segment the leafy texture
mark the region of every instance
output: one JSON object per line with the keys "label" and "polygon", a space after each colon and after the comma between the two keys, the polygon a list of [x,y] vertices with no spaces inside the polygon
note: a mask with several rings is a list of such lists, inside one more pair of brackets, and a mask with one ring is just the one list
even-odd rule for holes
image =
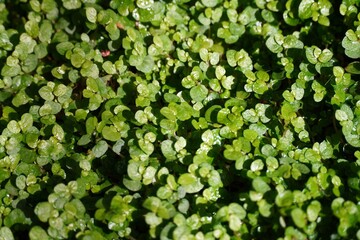
{"label": "leafy texture", "polygon": [[0,7],[0,239],[133,239],[360,239],[360,87],[360,6],[357,0],[255,0],[251,1],[223,0],[2,0]]}

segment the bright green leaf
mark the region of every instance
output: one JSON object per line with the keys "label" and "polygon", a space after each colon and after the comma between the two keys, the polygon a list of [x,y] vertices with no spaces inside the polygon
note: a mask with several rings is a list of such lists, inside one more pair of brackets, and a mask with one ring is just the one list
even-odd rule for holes
{"label": "bright green leaf", "polygon": [[191,98],[195,101],[200,102],[206,98],[208,94],[208,90],[205,86],[201,85],[197,85],[197,86],[191,88],[190,93]]}
{"label": "bright green leaf", "polygon": [[200,191],[204,186],[200,181],[201,180],[192,174],[188,173],[184,173],[179,177],[178,182],[181,186],[182,185],[187,193],[195,193]]}

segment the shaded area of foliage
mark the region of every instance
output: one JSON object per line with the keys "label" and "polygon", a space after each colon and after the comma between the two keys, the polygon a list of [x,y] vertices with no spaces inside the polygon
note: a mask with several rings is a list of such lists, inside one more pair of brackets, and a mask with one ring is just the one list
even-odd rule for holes
{"label": "shaded area of foliage", "polygon": [[0,0],[0,239],[123,239],[360,239],[360,211],[360,101],[358,84],[360,71],[360,7],[357,0],[265,0],[244,1],[230,0],[111,0]]}

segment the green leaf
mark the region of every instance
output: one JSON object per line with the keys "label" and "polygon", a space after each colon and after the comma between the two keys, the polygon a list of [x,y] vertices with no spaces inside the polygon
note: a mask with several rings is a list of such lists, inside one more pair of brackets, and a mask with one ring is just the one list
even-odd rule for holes
{"label": "green leaf", "polygon": [[314,4],[314,0],[302,0],[299,5],[298,9],[299,13],[299,17],[302,19],[307,19],[311,17],[312,15],[312,7],[311,9],[313,2]]}
{"label": "green leaf", "polygon": [[12,50],[13,46],[13,45],[10,40],[9,38],[9,34],[8,34],[5,32],[0,32],[0,37],[1,39],[0,43],[0,47],[4,48],[4,49],[9,51]]}
{"label": "green leaf", "polygon": [[163,50],[161,51],[167,52],[171,51],[172,47],[172,42],[168,36],[166,35],[159,35],[161,36],[155,35],[153,39],[155,45],[161,49]]}
{"label": "green leaf", "polygon": [[253,178],[252,185],[255,190],[256,191],[260,193],[261,193],[265,194],[264,193],[271,190],[270,186],[265,182],[263,178],[259,177],[256,177],[254,180]]}
{"label": "green leaf", "polygon": [[143,174],[143,183],[144,185],[148,185],[154,182],[155,180],[155,175],[157,171],[157,169],[151,166],[148,166]]}
{"label": "green leaf", "polygon": [[59,97],[65,95],[67,93],[68,89],[64,84],[58,84],[60,85],[56,85],[54,89],[53,94],[57,97]]}
{"label": "green leaf", "polygon": [[109,74],[115,74],[117,71],[114,64],[113,63],[109,61],[105,61],[102,66],[106,73]]}
{"label": "green leaf", "polygon": [[242,220],[245,219],[246,215],[246,211],[245,211],[244,207],[243,207],[237,203],[230,203],[228,207],[228,214],[231,215],[235,215],[240,219]]}
{"label": "green leaf", "polygon": [[40,221],[44,222],[48,222],[48,220],[51,216],[53,208],[53,206],[48,202],[41,202],[37,204],[34,211],[35,213],[38,217]]}
{"label": "green leaf", "polygon": [[[354,118],[354,114],[352,110],[347,104],[343,104],[340,109],[339,112],[339,114],[344,113],[346,114],[346,119],[344,120],[353,120]],[[337,119],[340,121],[343,121],[341,120]],[[335,115],[336,117],[336,112]]]}
{"label": "green leaf", "polygon": [[[237,39],[245,33],[245,26],[232,22],[231,21],[229,28],[230,32],[232,36],[237,38]],[[226,42],[226,39],[225,40]]]}
{"label": "green leaf", "polygon": [[39,40],[44,43],[50,43],[51,41],[51,37],[53,33],[53,27],[51,21],[47,20],[43,20],[41,26],[40,24],[39,35]]}
{"label": "green leaf", "polygon": [[170,198],[173,192],[170,188],[166,187],[160,187],[157,191],[156,195],[160,198],[162,199],[166,199]]}
{"label": "green leaf", "polygon": [[60,125],[56,124],[55,124],[52,129],[52,133],[56,139],[58,139],[60,142],[64,140],[65,134],[65,133],[63,129]]}
{"label": "green leaf", "polygon": [[159,198],[151,196],[147,198],[146,199],[143,203],[142,206],[147,209],[155,213],[157,212],[162,203],[162,202]]}
{"label": "green leaf", "polygon": [[[39,176],[41,175],[40,168],[38,165],[32,164],[28,164],[24,162],[23,162],[19,164],[18,165],[15,170],[14,173],[18,175],[23,174],[27,176],[30,175]],[[40,149],[40,146],[39,147]]]}
{"label": "green leaf", "polygon": [[299,208],[296,208],[291,211],[291,216],[296,226],[300,228],[304,228],[306,225],[307,221],[306,214],[303,210]]}
{"label": "green leaf", "polygon": [[241,220],[238,216],[234,215],[230,215],[229,218],[229,227],[232,231],[236,231],[235,232],[240,230],[242,225],[243,224]]}
{"label": "green leaf", "polygon": [[87,18],[89,22],[94,23],[96,23],[97,17],[97,10],[95,8],[91,7],[87,7],[85,11],[86,15]]}
{"label": "green leaf", "polygon": [[[98,66],[94,63],[88,62],[85,61],[81,68],[80,72],[83,77],[87,77],[95,79],[99,79],[99,70]],[[77,64],[81,62],[83,60],[81,56],[79,55],[77,60],[80,60],[76,62]]]}
{"label": "green leaf", "polygon": [[88,144],[88,142],[89,144],[91,140],[91,136],[87,134],[82,136],[81,137],[78,141],[77,144],[80,146],[84,146]]}
{"label": "green leaf", "polygon": [[318,47],[314,46],[310,47],[306,47],[305,50],[306,57],[309,62],[313,64],[316,64],[318,62],[318,58],[321,53],[321,51]]}
{"label": "green leaf", "polygon": [[285,37],[283,47],[288,48],[293,48],[302,49],[304,46],[303,42],[298,39],[299,38],[294,35],[289,35]]}
{"label": "green leaf", "polygon": [[[27,219],[23,211],[19,209],[13,209],[4,219],[4,225],[9,228],[16,224],[25,224],[23,225],[30,224],[31,222],[31,221],[28,217]],[[0,237],[1,235],[1,228],[0,230]],[[9,237],[10,237],[10,235],[6,236]]]}
{"label": "green leaf", "polygon": [[156,226],[162,223],[162,218],[161,218],[157,216],[156,215],[156,214],[152,212],[149,212],[145,214],[145,222],[149,225],[153,227],[154,226]]}
{"label": "green leaf", "polygon": [[121,139],[120,139],[113,145],[112,149],[115,153],[119,155],[121,152],[123,145],[124,147],[125,141]]}
{"label": "green leaf", "polygon": [[31,37],[36,38],[37,38],[37,37],[39,33],[39,29],[38,22],[34,20],[30,20],[25,23],[25,27],[24,25],[26,31]]}
{"label": "green leaf", "polygon": [[163,201],[162,203],[157,210],[157,212],[158,216],[164,219],[170,219],[175,216],[175,215],[177,212],[175,208],[171,203],[167,201]]}
{"label": "green leaf", "polygon": [[344,135],[347,142],[351,145],[355,147],[360,147],[360,143],[359,136],[358,134],[353,134],[353,125],[354,125],[352,121],[348,120],[349,121],[344,121],[342,124],[342,131]]}
{"label": "green leaf", "polygon": [[81,7],[82,4],[80,0],[63,0],[63,5],[66,9],[71,10],[77,9]]}
{"label": "green leaf", "polygon": [[13,240],[15,239],[13,234],[10,228],[5,226],[3,227],[1,227],[0,230],[0,238],[4,240]]}
{"label": "green leaf", "polygon": [[132,180],[125,178],[123,178],[123,183],[125,187],[131,191],[135,192],[139,191],[142,187],[142,182],[138,180]]}
{"label": "green leaf", "polygon": [[258,137],[258,133],[256,131],[249,129],[245,129],[243,133],[243,134],[245,138],[246,139],[252,142],[253,141]]}
{"label": "green leaf", "polygon": [[256,171],[260,171],[264,168],[264,164],[262,160],[258,159],[254,161],[253,161],[250,166],[251,171],[255,172]]}
{"label": "green leaf", "polygon": [[7,127],[11,133],[20,133],[21,129],[19,124],[15,120],[11,120],[7,125]]}
{"label": "green leaf", "polygon": [[333,69],[333,73],[336,78],[342,78],[344,74],[345,73],[343,68],[339,66],[334,66]]}
{"label": "green leaf", "polygon": [[44,100],[51,101],[54,99],[54,96],[52,92],[54,90],[50,87],[48,86],[44,86],[39,89],[39,94]]}
{"label": "green leaf", "polygon": [[235,50],[231,49],[226,52],[226,56],[228,64],[232,67],[235,67],[237,65],[236,52]]}
{"label": "green leaf", "polygon": [[321,211],[321,203],[319,201],[315,200],[313,200],[308,206],[306,210],[307,218],[309,221],[314,222],[318,219],[319,215],[319,214]]}
{"label": "green leaf", "polygon": [[209,56],[209,61],[211,65],[215,65],[218,64],[218,63],[220,59],[220,54],[216,52],[212,52],[214,53],[210,53]]}
{"label": "green leaf", "polygon": [[95,157],[99,158],[105,154],[108,148],[108,145],[106,141],[102,140],[100,140],[92,149],[92,153],[93,153]]}
{"label": "green leaf", "polygon": [[212,7],[214,7],[219,3],[218,0],[201,0],[202,4],[206,7],[214,8]]}
{"label": "green leaf", "polygon": [[50,101],[46,101],[44,105],[40,107],[39,111],[39,115],[42,116],[53,115],[59,113],[61,110],[61,104],[60,104],[56,102]]}
{"label": "green leaf", "polygon": [[229,109],[228,108],[224,108],[219,111],[218,110],[217,118],[217,122],[224,124],[228,124],[230,121],[231,120],[227,117],[231,114]]}
{"label": "green leaf", "polygon": [[88,134],[92,134],[95,130],[98,124],[98,121],[96,117],[94,115],[93,117],[89,117],[86,121],[86,125],[85,123],[86,129],[86,133]]}
{"label": "green leaf", "polygon": [[327,141],[324,141],[320,143],[320,152],[322,159],[329,159],[333,157],[333,148],[331,144]]}
{"label": "green leaf", "polygon": [[355,59],[359,58],[360,56],[359,51],[360,53],[360,45],[358,33],[356,33],[351,29],[346,32],[345,36],[342,41],[342,45],[345,49],[345,54],[349,57]]}
{"label": "green leaf", "polygon": [[277,206],[282,207],[291,206],[293,203],[293,193],[291,191],[287,190],[283,191],[285,192],[278,193],[278,194],[275,199],[275,202]]}
{"label": "green leaf", "polygon": [[49,13],[55,9],[56,9],[56,2],[52,0],[44,0],[41,4],[41,8],[44,12]]}
{"label": "green leaf", "polygon": [[[12,100],[12,104],[16,107],[18,107],[24,105],[30,101],[32,99],[26,94],[25,89],[21,89],[15,96]],[[10,98],[10,94],[9,92],[9,96]]]}
{"label": "green leaf", "polygon": [[161,150],[166,159],[171,160],[175,160],[176,158],[176,154],[177,154],[173,147],[173,142],[170,140],[163,140],[165,141],[161,142]]}
{"label": "green leaf", "polygon": [[321,159],[320,154],[314,150],[312,149],[307,149],[305,152],[304,156],[306,157],[304,158],[311,162],[319,162]]}
{"label": "green leaf", "polygon": [[272,212],[271,210],[272,206],[271,204],[267,203],[265,199],[261,199],[258,203],[259,209],[260,214],[265,217],[270,217]]}
{"label": "green leaf", "polygon": [[330,61],[333,56],[333,53],[328,49],[324,49],[320,55],[319,55],[318,59],[321,63],[325,63],[329,61]]}
{"label": "green leaf", "polygon": [[73,43],[69,42],[60,42],[62,43],[58,43],[56,46],[56,49],[59,54],[64,55],[65,55],[66,52],[74,48],[74,47]]}
{"label": "green leaf", "polygon": [[335,118],[339,121],[344,121],[348,120],[348,116],[345,111],[341,110],[336,110],[335,114]]}
{"label": "green leaf", "polygon": [[276,158],[272,157],[268,157],[267,159],[266,157],[266,164],[268,168],[270,171],[273,170],[277,169],[279,165],[279,164]]}
{"label": "green leaf", "polygon": [[276,149],[271,145],[269,144],[264,145],[261,149],[261,153],[265,155],[266,156],[270,156],[275,157],[278,153]]}
{"label": "green leaf", "polygon": [[348,65],[345,69],[346,69],[346,71],[352,74],[360,74],[360,62],[358,61],[354,61],[356,62],[353,62],[349,64]]}
{"label": "green leaf", "polygon": [[4,65],[1,71],[1,75],[4,77],[12,77],[16,76],[21,72],[21,68],[20,65],[11,66],[5,65]]}
{"label": "green leaf", "polygon": [[79,68],[80,68],[85,61],[84,55],[79,53],[73,53],[71,56],[71,63],[74,67]]}
{"label": "green leaf", "polygon": [[119,140],[121,138],[121,134],[119,133],[115,127],[116,126],[110,125],[112,126],[105,126],[102,130],[102,134],[105,139],[111,141],[115,142]]}
{"label": "green leaf", "polygon": [[208,181],[209,185],[216,188],[224,186],[223,185],[223,184],[221,180],[220,173],[218,171],[214,170],[212,170],[208,176],[206,177],[208,177]]}
{"label": "green leaf", "polygon": [[177,125],[175,121],[170,120],[166,119],[164,119],[160,121],[160,125],[162,129],[170,131],[175,131],[177,129]]}
{"label": "green leaf", "polygon": [[175,108],[171,108],[169,104],[169,107],[164,107],[160,109],[160,113],[168,119],[172,121],[176,120],[176,115],[177,113]]}
{"label": "green leaf", "polygon": [[185,148],[187,143],[185,138],[181,137],[179,137],[179,139],[175,142],[174,147],[177,152],[178,152],[183,149]]}
{"label": "green leaf", "polygon": [[180,105],[177,105],[175,106],[176,110],[176,117],[181,121],[185,121],[191,118],[193,115],[195,111],[194,110],[187,102],[181,102]]}
{"label": "green leaf", "polygon": [[270,36],[266,41],[265,43],[267,47],[270,51],[274,53],[278,53],[282,52],[283,48],[281,44],[277,42],[275,36]]}
{"label": "green leaf", "polygon": [[215,74],[217,79],[221,80],[221,78],[225,75],[226,71],[225,68],[221,66],[217,66],[215,69]]}
{"label": "green leaf", "polygon": [[285,102],[283,106],[281,108],[281,114],[284,119],[289,120],[290,120],[296,117],[296,114],[294,110],[294,106],[287,102]]}
{"label": "green leaf", "polygon": [[203,85],[198,85],[191,88],[190,93],[191,98],[195,101],[200,102],[206,98],[208,94],[208,89]]}
{"label": "green leaf", "polygon": [[153,58],[150,56],[148,55],[144,57],[137,56],[139,57],[139,60],[135,65],[131,64],[134,66],[140,71],[146,74],[152,72],[153,69],[155,65]]}
{"label": "green leaf", "polygon": [[186,199],[181,199],[179,202],[178,209],[180,212],[186,214],[188,212],[190,205],[189,201]]}
{"label": "green leaf", "polygon": [[0,182],[2,182],[10,177],[11,174],[9,170],[4,169],[0,169]]}
{"label": "green leaf", "polygon": [[38,59],[36,55],[34,54],[29,54],[24,61],[22,66],[22,70],[26,73],[29,73],[35,70],[38,64]]}
{"label": "green leaf", "polygon": [[179,177],[178,182],[185,190],[188,193],[196,193],[200,191],[204,186],[200,181],[201,180],[192,174],[188,173],[184,173]]}
{"label": "green leaf", "polygon": [[242,114],[243,118],[247,121],[252,122],[250,123],[255,123],[259,121],[259,118],[255,110],[253,109],[249,109],[245,110]]}
{"label": "green leaf", "polygon": [[210,146],[213,145],[215,139],[214,136],[213,132],[211,130],[207,130],[202,134],[201,138],[203,141],[204,142],[210,145]]}
{"label": "green leaf", "polygon": [[75,119],[78,121],[85,120],[87,116],[88,113],[89,112],[83,109],[77,109],[75,113]]}

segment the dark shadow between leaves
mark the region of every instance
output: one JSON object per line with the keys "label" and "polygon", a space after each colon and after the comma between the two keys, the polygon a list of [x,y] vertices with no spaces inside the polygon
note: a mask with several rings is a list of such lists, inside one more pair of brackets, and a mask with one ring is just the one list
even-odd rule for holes
{"label": "dark shadow between leaves", "polygon": [[121,157],[109,150],[106,155],[100,158],[95,158],[92,163],[92,169],[97,172],[97,171],[103,175],[105,179],[107,179],[111,182],[117,182],[117,183],[121,182],[124,174],[126,174],[127,170],[127,163],[125,159],[126,158]]}

